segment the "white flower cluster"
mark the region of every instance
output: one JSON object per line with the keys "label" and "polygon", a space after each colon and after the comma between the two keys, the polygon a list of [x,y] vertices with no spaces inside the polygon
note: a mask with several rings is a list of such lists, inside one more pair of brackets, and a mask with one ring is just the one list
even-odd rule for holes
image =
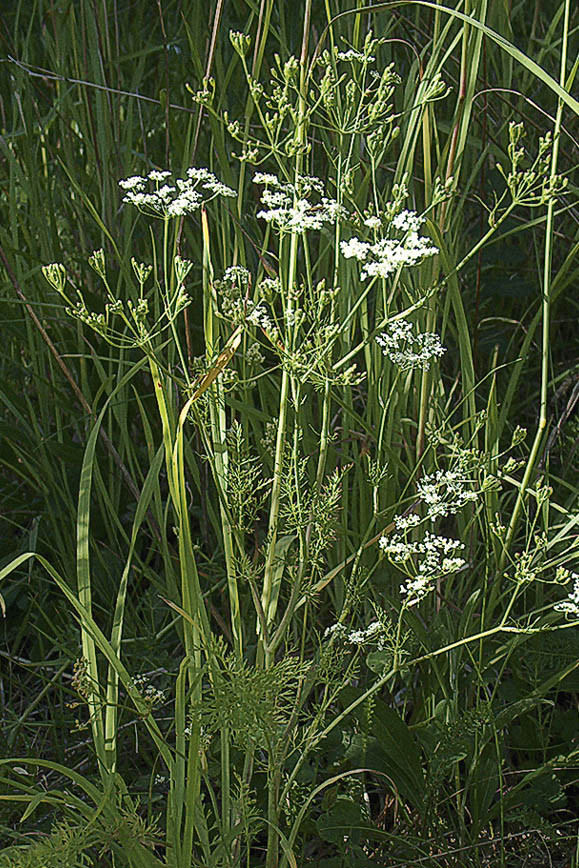
{"label": "white flower cluster", "polygon": [[350,632],[346,640],[351,644],[360,646],[365,644],[370,641],[375,640],[382,634],[383,630],[382,625],[377,621],[373,621],[366,629]]}
{"label": "white flower cluster", "polygon": [[571,577],[574,581],[573,591],[568,595],[568,599],[561,602],[555,605],[555,609],[571,615],[579,616],[579,574],[575,573],[571,573]]}
{"label": "white flower cluster", "polygon": [[425,220],[425,218],[412,211],[407,210],[403,210],[395,215],[392,220],[392,226],[399,231],[404,232],[411,232],[418,233]]}
{"label": "white flower cluster", "polygon": [[394,523],[397,531],[404,531],[417,526],[422,522],[420,516],[415,513],[410,513],[407,515],[398,515],[394,517]]}
{"label": "white flower cluster", "polygon": [[[327,223],[331,224],[346,216],[347,212],[338,202],[323,195],[323,185],[320,179],[312,176],[299,176],[295,184],[283,183],[274,174],[256,173],[253,178],[253,182],[265,186],[260,200],[266,209],[258,212],[257,216],[265,220],[283,232],[303,232],[320,229]],[[319,199],[317,204],[310,201],[309,196],[314,192]]]}
{"label": "white flower cluster", "polygon": [[267,277],[261,279],[259,286],[261,292],[267,297],[273,298],[281,292],[281,280],[277,277],[273,278]]}
{"label": "white flower cluster", "polygon": [[[356,237],[341,242],[340,246],[342,254],[345,258],[354,258],[363,263],[360,275],[362,281],[369,277],[378,277],[385,278],[400,268],[417,265],[427,257],[438,253],[438,248],[431,244],[430,239],[419,234],[419,229],[426,219],[410,211],[402,211],[391,220],[392,229],[406,233],[402,239],[384,238],[373,244],[361,241]],[[376,218],[368,218],[367,225],[371,228],[377,228]]]}
{"label": "white flower cluster", "polygon": [[249,284],[251,276],[249,270],[242,266],[229,266],[224,272],[222,280],[230,284],[234,284],[243,287],[247,287]]}
{"label": "white flower cluster", "polygon": [[417,483],[417,491],[427,508],[428,517],[434,522],[436,518],[458,513],[467,503],[477,500],[477,493],[467,488],[468,481],[464,477],[464,473],[460,469],[444,471],[439,470],[432,474],[423,476]]}
{"label": "white flower cluster", "polygon": [[369,242],[361,242],[356,236],[346,241],[341,241],[340,244],[341,253],[346,258],[355,258],[359,260],[365,259],[372,246]]}
{"label": "white flower cluster", "polygon": [[375,57],[371,55],[366,55],[362,52],[357,51],[353,49],[350,49],[346,51],[339,51],[337,54],[337,59],[346,62],[371,63],[375,62]]}
{"label": "white flower cluster", "polygon": [[381,228],[382,222],[380,218],[374,215],[371,215],[364,219],[364,225],[372,229],[376,230]]}
{"label": "white flower cluster", "polygon": [[186,179],[176,178],[173,184],[163,183],[171,176],[172,172],[152,170],[146,177],[134,176],[119,181],[119,186],[126,192],[122,202],[134,205],[150,215],[160,217],[178,217],[195,212],[206,202],[218,196],[233,197],[237,195],[235,191],[218,180],[216,176],[205,168],[188,168]]}
{"label": "white flower cluster", "polygon": [[250,300],[245,302],[246,314],[246,318],[248,322],[263,329],[264,331],[269,332],[273,330],[273,325],[264,305]]}
{"label": "white flower cluster", "polygon": [[355,631],[350,631],[342,624],[338,622],[325,630],[324,637],[326,639],[333,637],[339,641],[357,646],[361,646],[372,641],[378,641],[379,648],[381,647],[380,638],[383,633],[383,627],[379,621],[373,621],[366,629]]}
{"label": "white flower cluster", "polygon": [[164,692],[148,682],[148,677],[145,675],[138,675],[133,678],[133,683],[143,698],[152,705],[160,704],[164,699]]}
{"label": "white flower cluster", "polygon": [[447,349],[441,344],[440,337],[435,333],[420,333],[414,334],[412,324],[402,319],[391,322],[385,332],[376,337],[376,341],[382,348],[383,352],[390,360],[404,371],[418,368],[428,371],[432,359],[441,357]]}
{"label": "white flower cluster", "polygon": [[456,556],[457,552],[464,549],[464,545],[459,541],[427,532],[421,541],[409,541],[399,534],[395,534],[390,537],[382,536],[379,541],[379,546],[394,564],[406,564],[412,562],[414,575],[399,587],[401,594],[407,598],[407,604],[414,604],[424,597],[433,587],[433,580],[461,569],[466,563],[462,557]]}

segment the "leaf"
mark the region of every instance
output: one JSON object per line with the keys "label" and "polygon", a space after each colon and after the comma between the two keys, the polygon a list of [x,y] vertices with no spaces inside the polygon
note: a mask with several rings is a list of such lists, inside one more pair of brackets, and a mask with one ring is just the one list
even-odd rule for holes
{"label": "leaf", "polygon": [[376,650],[369,653],[366,658],[366,664],[371,671],[379,675],[382,675],[391,668],[393,657],[392,651],[388,650]]}
{"label": "leaf", "polygon": [[346,836],[349,842],[358,843],[361,837],[361,832],[365,829],[372,829],[372,825],[368,821],[359,803],[351,801],[348,797],[340,797],[333,808],[318,818],[316,825],[321,838],[331,843],[343,846]]}
{"label": "leaf", "polygon": [[470,804],[473,825],[478,832],[484,827],[488,819],[488,810],[499,789],[498,761],[496,754],[495,746],[489,743],[481,753],[476,763],[470,784],[471,795]]}
{"label": "leaf", "polygon": [[196,401],[211,385],[233,357],[241,342],[242,336],[242,326],[238,326],[230,336],[224,348],[211,368],[205,373],[194,392],[192,400]]}
{"label": "leaf", "polygon": [[[420,748],[409,728],[396,711],[390,708],[381,700],[376,700],[369,735],[365,742],[361,738],[356,748],[355,742],[348,758],[356,764],[363,764],[377,773],[385,775],[390,782],[395,794],[411,802],[414,807],[420,810],[424,802],[425,780],[420,757],[421,753]],[[352,692],[348,691],[348,700]]]}

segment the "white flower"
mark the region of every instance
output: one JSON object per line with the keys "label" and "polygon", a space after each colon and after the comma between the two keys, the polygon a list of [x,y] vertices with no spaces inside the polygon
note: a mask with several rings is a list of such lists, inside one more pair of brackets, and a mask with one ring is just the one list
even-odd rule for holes
{"label": "white flower", "polygon": [[361,272],[361,279],[376,276],[385,278],[402,267],[411,267],[418,264],[425,258],[437,254],[439,249],[428,243],[428,239],[411,231],[403,242],[390,239],[383,239],[370,247],[370,252],[373,258],[366,262]]}
{"label": "white flower", "polygon": [[322,180],[316,176],[306,175],[301,175],[297,177],[296,186],[296,190],[302,195],[307,195],[312,191],[314,191],[321,195],[324,193],[324,186]]}
{"label": "white flower", "polygon": [[127,190],[140,189],[146,185],[146,179],[140,176],[132,176],[118,182],[120,187]]}
{"label": "white flower", "polygon": [[250,276],[249,270],[242,266],[229,266],[225,271],[223,275],[223,281],[233,284],[239,284],[246,287],[249,284]]}
{"label": "white flower", "polygon": [[324,222],[334,223],[347,216],[347,210],[335,200],[322,196],[320,207],[324,213]]}
{"label": "white flower", "polygon": [[168,216],[182,216],[195,211],[201,206],[203,199],[201,195],[194,190],[186,189],[180,193],[177,197],[167,204],[166,209]]}
{"label": "white flower", "polygon": [[414,579],[408,579],[405,584],[400,585],[400,594],[407,597],[407,602],[413,598],[416,602],[428,594],[433,587],[429,579],[422,577],[418,577]]}
{"label": "white flower", "polygon": [[215,175],[205,168],[192,168],[187,169],[187,175],[190,181],[196,184],[200,183],[203,188],[213,193],[214,196],[219,195],[229,197],[236,197],[237,193],[231,188],[219,181]]}
{"label": "white flower", "polygon": [[376,621],[370,624],[365,630],[353,631],[348,635],[347,640],[350,644],[358,645],[362,645],[373,639],[383,631],[380,622]]}
{"label": "white flower", "polygon": [[157,190],[157,196],[164,201],[171,200],[173,197],[173,195],[176,191],[176,187],[168,185],[164,185]]}
{"label": "white flower", "polygon": [[[403,239],[383,238],[373,244],[361,242],[356,237],[341,243],[342,254],[347,258],[355,258],[364,263],[360,276],[363,281],[368,277],[378,277],[385,278],[402,267],[409,267],[419,264],[424,258],[437,254],[438,250],[427,237],[419,235],[418,231],[425,219],[412,211],[402,211],[392,219],[391,224],[394,230],[407,233]],[[368,217],[364,223],[370,228],[378,228],[377,217]]]}
{"label": "white flower", "polygon": [[[312,176],[297,176],[295,184],[282,184],[275,175],[255,173],[253,183],[264,184],[266,188],[261,195],[261,203],[266,207],[256,215],[270,223],[281,232],[303,232],[320,229],[327,223],[335,223],[348,213],[336,200],[323,196],[323,186],[320,179]],[[307,198],[313,192],[320,197],[320,202],[316,203]]]}
{"label": "white flower", "polygon": [[237,197],[236,191],[221,182],[217,181],[215,183],[202,185],[204,188],[213,192],[214,196],[218,196],[217,195],[229,198],[233,198]]}
{"label": "white flower", "polygon": [[575,573],[571,573],[571,577],[574,581],[573,591],[568,594],[568,599],[561,602],[555,605],[555,610],[561,611],[567,614],[579,616],[579,574]]}
{"label": "white flower", "polygon": [[386,332],[384,332],[376,338],[378,344],[383,347],[384,351],[398,349],[401,343],[405,341],[412,340],[413,334],[413,326],[408,320],[400,319],[389,324]]}
{"label": "white flower", "polygon": [[350,48],[348,51],[339,51],[337,54],[337,59],[347,62],[371,63],[375,61],[375,57],[370,55],[366,55],[363,53]]}
{"label": "white flower", "polygon": [[[272,323],[265,307],[261,304],[255,304],[253,301],[249,300],[245,303],[247,312],[246,315],[247,321],[252,324],[261,328],[265,331],[271,331],[273,327]],[[238,304],[240,308],[243,303],[239,300]]]}
{"label": "white flower", "polygon": [[464,548],[464,544],[457,540],[426,532],[423,539],[419,541],[407,541],[396,533],[390,537],[382,536],[379,541],[379,545],[392,560],[397,563],[402,563],[417,555],[423,556],[418,568],[420,573],[435,573],[440,572],[441,563],[440,559],[442,555],[446,556]]}
{"label": "white flower", "polygon": [[326,629],[324,633],[324,638],[329,638],[334,637],[339,641],[343,641],[353,645],[360,646],[377,639],[383,632],[382,625],[377,621],[373,621],[366,629],[348,632],[345,626],[339,622]]}
{"label": "white flower", "polygon": [[394,517],[394,522],[395,526],[398,531],[404,531],[410,528],[415,527],[421,522],[420,516],[415,513],[411,513],[406,516],[398,515]]}
{"label": "white flower", "polygon": [[329,638],[335,635],[338,640],[344,638],[347,632],[347,631],[344,625],[340,623],[336,623],[326,629],[324,633],[324,638]]}
{"label": "white flower", "polygon": [[451,470],[445,471],[439,470],[434,473],[423,477],[417,483],[417,492],[427,506],[429,518],[433,521],[438,517],[442,517],[451,514],[455,514],[468,503],[477,499],[477,493],[467,488],[468,482],[460,470]]}
{"label": "white flower", "polygon": [[[171,172],[152,170],[146,178],[135,176],[119,181],[119,186],[127,191],[122,202],[134,205],[152,216],[169,217],[179,217],[197,211],[203,203],[209,201],[217,196],[236,197],[236,192],[220,181],[207,168],[188,168],[186,178],[177,178],[174,185],[168,184],[157,186],[171,176]],[[144,192],[152,183],[155,188],[150,192]],[[202,193],[196,188],[201,187]]]}
{"label": "white flower", "polygon": [[291,328],[297,324],[295,323],[299,323],[300,318],[299,314],[302,312],[293,308],[285,311],[284,317],[287,328]]}
{"label": "white flower", "polygon": [[379,541],[379,545],[393,563],[403,565],[409,576],[407,580],[400,588],[401,594],[406,597],[406,605],[414,605],[434,588],[434,580],[459,570],[467,563],[463,558],[456,556],[456,552],[465,548],[460,541],[433,534],[427,532],[421,541],[408,541],[397,533],[390,537],[382,536]]}
{"label": "white flower", "polygon": [[272,278],[266,277],[268,278],[263,278],[260,282],[260,288],[263,293],[267,293],[272,296],[278,294],[281,290],[281,282],[278,277]]}
{"label": "white flower", "polygon": [[148,175],[149,179],[157,182],[161,182],[167,178],[171,176],[171,172],[167,170],[160,171],[156,170],[152,170]]}
{"label": "white flower", "polygon": [[164,692],[161,690],[153,686],[148,680],[147,675],[142,674],[140,675],[136,675],[133,679],[133,685],[138,690],[142,697],[152,705],[158,704],[162,702],[164,698]]}
{"label": "white flower", "polygon": [[420,333],[414,334],[412,324],[402,319],[393,322],[389,325],[386,331],[376,337],[376,341],[390,360],[404,371],[419,368],[427,371],[430,367],[431,360],[442,356],[447,349],[441,345],[439,336],[435,333]]}
{"label": "white flower", "polygon": [[252,179],[253,183],[261,185],[270,186],[280,186],[280,182],[277,176],[273,174],[263,173],[255,173]]}
{"label": "white flower", "polygon": [[355,258],[359,260],[365,259],[371,246],[368,242],[361,242],[358,238],[354,237],[346,241],[340,241],[340,248],[342,255],[346,258]]}
{"label": "white flower", "polygon": [[443,558],[441,566],[441,571],[443,574],[447,574],[459,571],[466,563],[463,558],[458,557],[456,558]]}
{"label": "white flower", "polygon": [[418,232],[421,225],[425,222],[425,218],[412,211],[403,210],[392,219],[392,224],[398,231],[409,231]]}
{"label": "white flower", "polygon": [[364,225],[372,229],[378,229],[381,227],[382,223],[379,217],[375,216],[368,216],[364,221]]}

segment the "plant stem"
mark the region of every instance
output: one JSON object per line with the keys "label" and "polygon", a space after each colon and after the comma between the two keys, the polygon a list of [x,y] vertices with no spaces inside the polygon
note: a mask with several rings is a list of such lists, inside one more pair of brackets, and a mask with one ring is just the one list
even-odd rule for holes
{"label": "plant stem", "polygon": [[[551,197],[547,206],[543,271],[541,384],[539,414],[539,420],[533,443],[505,537],[503,552],[499,564],[499,573],[504,569],[508,553],[516,531],[527,488],[534,473],[547,425],[550,335],[551,279],[552,281],[552,252],[555,199]],[[559,99],[553,134],[553,146],[551,155],[550,182],[556,177],[563,107],[563,101]],[[562,88],[565,86],[569,24],[570,0],[565,0],[565,5],[559,82]]]}

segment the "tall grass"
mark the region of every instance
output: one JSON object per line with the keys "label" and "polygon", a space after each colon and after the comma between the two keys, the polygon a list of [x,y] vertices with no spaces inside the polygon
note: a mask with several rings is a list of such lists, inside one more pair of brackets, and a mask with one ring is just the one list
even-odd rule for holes
{"label": "tall grass", "polygon": [[[437,3],[332,4],[217,3],[206,21],[195,3],[120,4],[83,2],[64,6],[16,3],[3,14],[2,179],[6,194],[0,231],[5,337],[2,355],[3,602],[6,642],[2,697],[7,741],[1,756],[3,864],[147,866],[517,865],[533,859],[578,862],[575,724],[577,681],[577,344],[575,330],[578,233],[576,222],[576,18],[569,0],[533,10],[472,0],[447,7]],[[183,208],[157,191],[177,178],[196,188]]]}

